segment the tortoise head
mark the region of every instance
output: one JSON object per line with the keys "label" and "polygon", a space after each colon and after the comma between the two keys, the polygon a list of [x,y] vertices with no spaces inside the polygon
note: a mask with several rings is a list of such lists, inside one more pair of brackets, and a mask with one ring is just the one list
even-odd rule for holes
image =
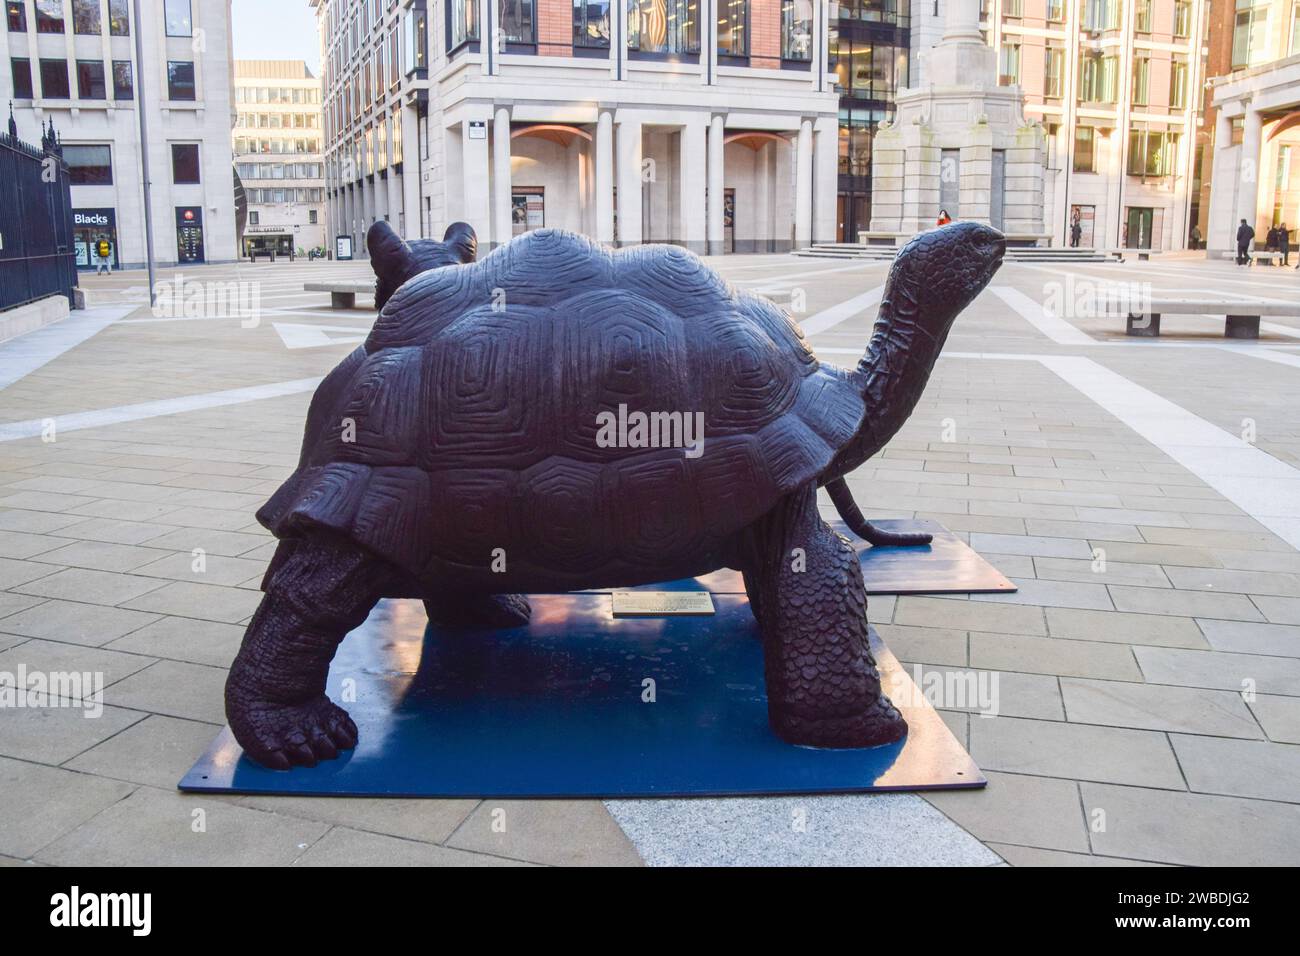
{"label": "tortoise head", "polygon": [[957,316],[988,284],[1002,263],[1006,242],[1002,234],[991,227],[972,222],[959,222],[926,232],[913,238],[900,252],[890,272],[885,295],[888,305],[882,305],[882,313],[889,307],[896,322],[918,321],[930,335],[945,336]]}
{"label": "tortoise head", "polygon": [[408,280],[424,272],[446,266],[473,262],[476,258],[477,246],[476,234],[471,226],[463,222],[456,222],[449,226],[442,240],[422,239],[408,242],[399,237],[387,221],[377,221],[367,233],[367,243],[372,267],[376,275],[376,309],[381,310],[394,293]]}

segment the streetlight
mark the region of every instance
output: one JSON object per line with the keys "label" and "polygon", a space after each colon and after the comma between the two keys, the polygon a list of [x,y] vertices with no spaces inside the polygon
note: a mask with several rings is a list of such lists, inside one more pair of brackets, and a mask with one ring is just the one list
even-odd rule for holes
{"label": "streetlight", "polygon": [[146,251],[150,306],[154,307],[156,303],[155,280],[154,246],[148,152],[148,137],[145,105],[144,80],[145,75],[142,34],[142,21],[140,0],[133,0],[134,16],[134,34],[136,57],[135,79],[140,137],[140,155],[143,190]]}

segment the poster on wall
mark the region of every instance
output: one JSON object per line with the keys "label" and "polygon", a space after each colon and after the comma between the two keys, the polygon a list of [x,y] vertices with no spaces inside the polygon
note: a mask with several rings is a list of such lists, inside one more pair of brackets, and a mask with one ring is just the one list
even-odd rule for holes
{"label": "poster on wall", "polygon": [[1069,246],[1075,248],[1094,248],[1095,205],[1072,205],[1070,215]]}
{"label": "poster on wall", "polygon": [[336,242],[335,259],[341,261],[353,260],[353,252],[352,239],[350,235],[340,235],[336,237]]}
{"label": "poster on wall", "polygon": [[512,192],[512,235],[516,236],[528,231],[544,227],[545,223],[544,200],[544,192],[543,188],[519,187]]}

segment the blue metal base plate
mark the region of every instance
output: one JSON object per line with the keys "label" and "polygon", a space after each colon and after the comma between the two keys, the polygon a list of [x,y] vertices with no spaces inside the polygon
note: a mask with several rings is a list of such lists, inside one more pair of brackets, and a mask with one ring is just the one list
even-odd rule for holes
{"label": "blue metal base plate", "polygon": [[[629,797],[891,791],[982,787],[987,781],[873,630],[871,638],[885,685],[911,728],[905,741],[867,750],[823,750],[790,746],[768,728],[761,639],[744,595],[715,593],[715,617],[613,618],[609,594],[535,595],[530,626],[493,632],[446,633],[427,628],[423,606],[415,601],[385,601],[343,643],[329,673],[328,693],[349,710],[361,733],[357,749],[314,767],[275,773],[251,763],[226,729],[178,785],[182,790],[200,792],[407,797]],[[644,701],[647,679],[654,681],[654,702]]]}

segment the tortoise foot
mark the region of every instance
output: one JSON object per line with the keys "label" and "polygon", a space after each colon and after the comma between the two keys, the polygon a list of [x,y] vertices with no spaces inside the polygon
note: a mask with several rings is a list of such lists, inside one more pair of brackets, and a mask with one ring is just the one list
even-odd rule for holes
{"label": "tortoise foot", "polygon": [[338,757],[340,752],[356,747],[359,732],[346,711],[322,695],[304,703],[289,705],[253,700],[227,700],[227,714],[232,730],[249,757],[269,769],[287,770],[296,765],[312,767],[320,761]]}

